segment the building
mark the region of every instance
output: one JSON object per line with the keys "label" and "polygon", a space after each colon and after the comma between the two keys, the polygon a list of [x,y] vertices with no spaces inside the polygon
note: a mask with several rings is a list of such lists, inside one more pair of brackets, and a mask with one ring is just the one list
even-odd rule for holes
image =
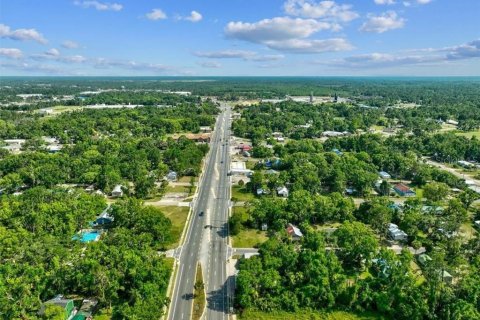
{"label": "building", "polygon": [[293,241],[299,241],[303,237],[303,233],[300,231],[301,230],[292,224],[290,222],[287,226],[286,231],[287,233]]}
{"label": "building", "polygon": [[248,145],[242,144],[237,148],[239,149],[243,152],[248,151],[246,152],[250,152],[252,149],[252,147]]}
{"label": "building", "polygon": [[74,305],[74,301],[71,299],[65,299],[62,295],[58,295],[52,299],[45,302],[43,304],[38,314],[43,316],[48,305],[53,305],[58,306],[62,308],[64,312],[63,317],[64,320],[68,320],[72,319],[75,315],[77,311]]}
{"label": "building", "polygon": [[472,163],[467,161],[461,160],[456,163],[465,168],[474,168],[475,166],[476,165]]}
{"label": "building", "polygon": [[75,316],[74,316],[72,320],[92,320],[93,318],[93,314],[96,309],[98,302],[96,299],[90,299],[84,299],[80,308],[80,309]]}
{"label": "building", "polygon": [[349,187],[345,189],[345,193],[348,195],[353,195],[358,192],[357,191],[356,189],[352,187]]}
{"label": "building", "polygon": [[402,183],[395,184],[393,188],[395,192],[401,196],[408,197],[412,197],[416,195],[416,193],[407,186]]}
{"label": "building", "polygon": [[459,124],[458,121],[452,120],[447,120],[446,123],[448,124],[457,126]]}
{"label": "building", "polygon": [[212,128],[209,126],[200,126],[200,132],[203,133],[210,133],[212,132]]}
{"label": "building", "polygon": [[346,132],[330,131],[324,131],[322,134],[322,136],[327,137],[337,137],[348,136],[349,134],[349,132],[344,131]]}
{"label": "building", "polygon": [[247,252],[243,254],[243,258],[246,259],[248,259],[254,256],[256,256],[260,254],[257,252]]}
{"label": "building", "polygon": [[408,236],[404,231],[399,229],[399,228],[396,224],[390,223],[388,229],[388,234],[391,239],[395,241],[406,241],[408,237]]}
{"label": "building", "polygon": [[186,133],[188,134],[174,134],[172,135],[172,139],[177,140],[181,138],[182,137],[184,137],[189,140],[199,143],[209,143],[211,138],[211,134],[209,133],[200,133],[196,134],[190,133]]}
{"label": "building", "polygon": [[269,194],[268,190],[261,188],[257,188],[256,192],[257,196],[260,196]]}
{"label": "building", "polygon": [[334,148],[333,150],[332,148],[332,152],[333,152],[339,156],[342,156],[343,155],[343,151],[342,153],[339,149]]}
{"label": "building", "polygon": [[423,266],[424,266],[431,261],[432,261],[432,259],[429,255],[425,254],[420,254],[417,259],[418,259],[418,262]]}
{"label": "building", "polygon": [[166,179],[169,181],[177,181],[178,176],[176,172],[175,171],[171,171],[166,175]]}
{"label": "building", "polygon": [[96,219],[94,224],[97,225],[101,226],[110,224],[111,223],[114,221],[114,217],[110,215],[108,209],[109,211],[110,206],[108,206]]}
{"label": "building", "polygon": [[281,197],[288,198],[289,194],[289,189],[284,186],[277,188],[277,195]]}
{"label": "building", "polygon": [[267,231],[268,229],[268,224],[266,223],[262,223],[261,228],[262,231]]}
{"label": "building", "polygon": [[112,191],[111,194],[112,197],[122,197],[123,195],[122,185],[116,185]]}
{"label": "building", "polygon": [[391,179],[391,175],[388,173],[384,171],[380,171],[379,174],[379,176],[383,179]]}

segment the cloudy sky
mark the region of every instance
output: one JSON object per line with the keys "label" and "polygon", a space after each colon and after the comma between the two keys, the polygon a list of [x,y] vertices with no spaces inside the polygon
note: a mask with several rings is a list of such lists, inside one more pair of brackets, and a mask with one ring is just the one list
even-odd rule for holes
{"label": "cloudy sky", "polygon": [[331,1],[309,0],[45,0],[1,0],[0,5],[0,75],[205,75],[276,75],[299,76],[360,75],[415,75],[422,76],[459,75],[480,75],[480,0],[341,0]]}

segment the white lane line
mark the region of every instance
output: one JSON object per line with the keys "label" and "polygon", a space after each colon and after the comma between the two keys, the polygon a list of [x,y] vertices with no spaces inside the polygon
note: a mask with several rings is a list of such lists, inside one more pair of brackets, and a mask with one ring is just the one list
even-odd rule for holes
{"label": "white lane line", "polygon": [[[176,294],[175,297],[175,301],[173,309],[173,317],[175,314],[175,312],[177,304],[178,298],[178,294]],[[184,268],[183,264],[180,272],[180,277],[178,279],[179,283],[181,281],[183,272],[183,266]],[[177,292],[180,289],[178,285],[177,287]],[[183,319],[183,315],[182,313],[182,317]]]}

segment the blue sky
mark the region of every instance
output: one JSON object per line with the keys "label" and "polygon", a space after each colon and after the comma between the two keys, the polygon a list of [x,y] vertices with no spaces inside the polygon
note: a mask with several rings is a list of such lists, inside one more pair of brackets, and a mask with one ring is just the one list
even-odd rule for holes
{"label": "blue sky", "polygon": [[338,75],[403,75],[407,76],[480,75],[480,0],[346,0],[330,1],[308,0],[30,0],[1,0],[0,5],[0,75],[196,75],[248,76],[261,75],[321,76]]}

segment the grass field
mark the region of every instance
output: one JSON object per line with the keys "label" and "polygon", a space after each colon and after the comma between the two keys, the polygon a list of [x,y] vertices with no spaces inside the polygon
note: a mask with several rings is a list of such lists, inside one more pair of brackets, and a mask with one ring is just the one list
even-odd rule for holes
{"label": "grass field", "polygon": [[[190,195],[191,195],[195,192],[195,188],[197,187],[185,186],[172,186],[170,185],[166,187],[166,193],[186,193]],[[191,189],[191,193],[190,191]]]}
{"label": "grass field", "polygon": [[456,132],[455,134],[460,136],[464,136],[468,138],[470,138],[474,136],[477,138],[480,138],[480,128],[479,130],[467,132]]}
{"label": "grass field", "polygon": [[234,199],[234,201],[250,201],[254,199],[254,195],[251,192],[244,188],[239,186],[233,186],[232,189],[232,199]]}
{"label": "grass field", "polygon": [[247,311],[240,315],[238,319],[245,320],[382,320],[387,318],[371,313],[357,314],[346,312],[337,311],[335,312],[324,313],[302,310],[294,313],[282,312],[274,312],[270,313],[255,311]]}
{"label": "grass field", "polygon": [[232,237],[233,247],[242,248],[248,248],[255,247],[269,239],[267,238],[266,232],[257,230],[249,229],[243,229],[239,234]]}
{"label": "grass field", "polygon": [[172,232],[175,242],[168,247],[170,248],[174,248],[178,246],[179,242],[187,217],[188,217],[189,207],[167,206],[161,206],[163,207],[158,207],[165,215],[167,217],[172,221]]}

